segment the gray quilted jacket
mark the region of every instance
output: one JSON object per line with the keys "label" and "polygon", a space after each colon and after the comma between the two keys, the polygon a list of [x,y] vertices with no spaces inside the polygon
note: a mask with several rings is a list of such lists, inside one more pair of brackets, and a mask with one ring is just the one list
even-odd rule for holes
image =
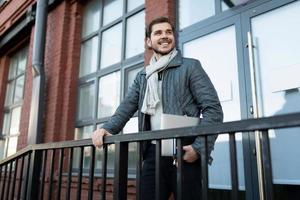
{"label": "gray quilted jacket", "polygon": [[[162,97],[163,113],[170,114],[198,117],[202,114],[201,125],[207,125],[217,123],[221,123],[223,120],[223,112],[215,89],[209,78],[201,66],[200,62],[197,59],[183,58],[180,52],[176,56],[162,73]],[[142,69],[137,75],[126,96],[108,122],[103,125],[103,128],[113,134],[117,134],[122,130],[126,123],[134,114],[138,110],[139,131],[144,131],[151,130],[150,123],[150,117],[141,112],[146,86],[147,83],[145,69]],[[183,145],[192,144],[192,147],[200,154],[201,150],[203,150],[204,146],[200,141],[199,137],[183,140]],[[212,136],[208,138],[208,149],[209,155],[213,148],[216,136]],[[144,145],[143,150],[144,150],[143,155],[145,156],[149,143]]]}

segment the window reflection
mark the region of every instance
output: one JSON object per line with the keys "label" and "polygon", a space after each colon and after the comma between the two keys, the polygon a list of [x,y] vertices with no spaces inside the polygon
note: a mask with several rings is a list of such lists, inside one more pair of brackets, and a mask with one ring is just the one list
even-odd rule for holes
{"label": "window reflection", "polygon": [[122,39],[122,29],[121,22],[113,27],[103,32],[102,38],[101,55],[101,69],[105,68],[120,61],[121,61]]}
{"label": "window reflection", "polygon": [[[129,150],[128,161],[128,165],[129,169],[135,170],[137,161],[137,143],[129,143]],[[139,118],[135,117],[129,120],[123,129],[123,133],[125,134],[130,133],[137,133],[138,131],[138,119]]]}
{"label": "window reflection", "polygon": [[83,37],[87,36],[89,34],[94,32],[98,30],[100,25],[100,4],[99,0],[94,0],[90,1],[86,7],[85,6],[83,17],[82,36]]}
{"label": "window reflection", "polygon": [[79,120],[82,119],[91,118],[93,117],[94,107],[95,92],[94,85],[89,85],[87,86],[81,87],[79,91],[79,106],[78,110],[79,110],[78,114],[78,118]]}
{"label": "window reflection", "polygon": [[142,68],[140,67],[129,71],[127,77],[127,86],[126,91],[127,93],[130,87],[134,81],[135,78],[139,71],[141,71]]}
{"label": "window reflection", "polygon": [[109,23],[122,16],[123,12],[123,0],[105,0],[104,3],[104,7],[103,22],[103,26],[108,24]]}
{"label": "window reflection", "polygon": [[215,13],[215,1],[211,0],[200,0],[202,1],[196,0],[179,0],[179,25],[180,29],[182,29],[195,23],[214,15]]}
{"label": "window reflection", "polygon": [[13,155],[15,152],[16,154],[17,146],[18,137],[10,137],[8,141],[7,153],[7,157]]}
{"label": "window reflection", "polygon": [[[127,24],[126,43],[126,58],[128,58],[144,52],[144,38],[145,22],[144,24],[145,12],[143,11],[131,17],[127,20]],[[135,28],[138,27],[140,28]]]}
{"label": "window reflection", "polygon": [[20,119],[21,111],[21,107],[16,107],[18,108],[14,108],[12,112],[11,122],[10,127],[10,135],[18,134],[19,132]]}
{"label": "window reflection", "polygon": [[81,45],[81,53],[80,66],[79,77],[89,74],[96,71],[97,70],[97,66],[98,48],[98,37],[93,37],[93,38],[85,42]]}
{"label": "window reflection", "polygon": [[16,80],[15,92],[14,97],[14,103],[20,102],[23,98],[23,91],[25,79],[24,79],[25,77],[23,76],[25,75],[21,76]]}
{"label": "window reflection", "polygon": [[134,9],[143,4],[144,4],[145,1],[143,0],[128,0],[127,3],[127,10],[128,12]]}
{"label": "window reflection", "polygon": [[98,107],[98,118],[107,117],[112,115],[116,109],[119,104],[120,96],[120,73],[119,71],[100,78],[99,82],[99,86]]}

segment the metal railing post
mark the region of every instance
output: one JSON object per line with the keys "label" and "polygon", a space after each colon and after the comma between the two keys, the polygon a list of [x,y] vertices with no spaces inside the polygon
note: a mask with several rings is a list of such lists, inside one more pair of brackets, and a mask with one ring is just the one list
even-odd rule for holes
{"label": "metal railing post", "polygon": [[127,193],[127,183],[128,163],[128,142],[116,142],[115,145],[115,164],[114,183],[114,190],[113,199],[115,200],[126,199]]}
{"label": "metal railing post", "polygon": [[39,191],[40,176],[42,160],[42,153],[41,151],[33,150],[32,154],[31,152],[31,157],[29,165],[28,183],[27,190],[27,198],[25,199],[31,200],[38,199],[39,195],[38,189]]}
{"label": "metal railing post", "polygon": [[269,141],[268,130],[263,130],[261,133],[261,152],[262,164],[264,183],[265,199],[268,200],[272,200],[274,199],[273,188],[273,183],[272,168],[271,163],[270,146]]}

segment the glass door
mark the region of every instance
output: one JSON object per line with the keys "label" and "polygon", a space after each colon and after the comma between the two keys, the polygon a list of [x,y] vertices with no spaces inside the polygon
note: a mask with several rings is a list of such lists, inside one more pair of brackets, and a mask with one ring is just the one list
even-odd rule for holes
{"label": "glass door", "polygon": [[[300,1],[272,1],[256,8],[252,9],[245,13],[243,21],[247,26],[243,32],[243,36],[248,43],[252,40],[253,44],[252,49],[253,55],[249,55],[249,75],[254,76],[256,92],[252,96],[256,101],[257,111],[256,115],[259,117],[264,117],[290,113],[296,112],[300,112],[300,45]],[[276,199],[292,199],[299,198],[300,194],[300,132],[300,128],[291,128],[287,129],[271,130],[269,134],[271,150],[271,155],[273,175],[274,190]]]}
{"label": "glass door", "polygon": [[[188,41],[179,41],[182,46],[182,52],[184,57],[194,58],[199,60],[215,87],[218,93],[224,113],[224,122],[240,120],[246,116],[245,112],[243,112],[245,94],[244,89],[244,82],[242,77],[244,73],[242,68],[238,69],[239,63],[238,57],[243,55],[238,51],[241,47],[236,42],[241,40],[239,17],[235,16],[225,23],[220,23],[219,27],[210,27],[196,31],[194,35],[187,37]],[[214,151],[212,152],[213,162],[211,166],[209,166],[209,187],[213,195],[218,191],[226,192],[230,193],[231,187],[230,157],[229,154],[229,136],[227,135],[219,135],[216,141]],[[238,176],[240,195],[244,200],[245,195],[244,162],[242,134],[237,132],[236,137],[237,152],[238,168]]]}

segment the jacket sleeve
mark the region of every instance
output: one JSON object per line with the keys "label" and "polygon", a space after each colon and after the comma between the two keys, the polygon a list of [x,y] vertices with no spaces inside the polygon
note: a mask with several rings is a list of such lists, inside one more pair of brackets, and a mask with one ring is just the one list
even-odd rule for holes
{"label": "jacket sleeve", "polygon": [[109,120],[109,121],[105,123],[102,127],[103,128],[112,134],[117,134],[122,130],[125,125],[134,114],[137,111],[138,107],[139,98],[140,84],[139,77],[140,79],[140,73],[138,73],[126,96],[120,104],[113,115]]}
{"label": "jacket sleeve", "polygon": [[[203,117],[200,122],[200,125],[209,125],[223,122],[223,113],[221,105],[216,91],[210,79],[202,67],[199,61],[195,60],[194,64],[191,66],[190,81],[190,89],[195,101],[196,101],[197,105],[200,110]],[[199,155],[202,150],[204,150],[204,145],[201,141],[201,138],[198,136],[195,140],[192,146]],[[208,156],[214,148],[214,144],[217,137],[217,135],[213,136],[210,136],[207,138]]]}

